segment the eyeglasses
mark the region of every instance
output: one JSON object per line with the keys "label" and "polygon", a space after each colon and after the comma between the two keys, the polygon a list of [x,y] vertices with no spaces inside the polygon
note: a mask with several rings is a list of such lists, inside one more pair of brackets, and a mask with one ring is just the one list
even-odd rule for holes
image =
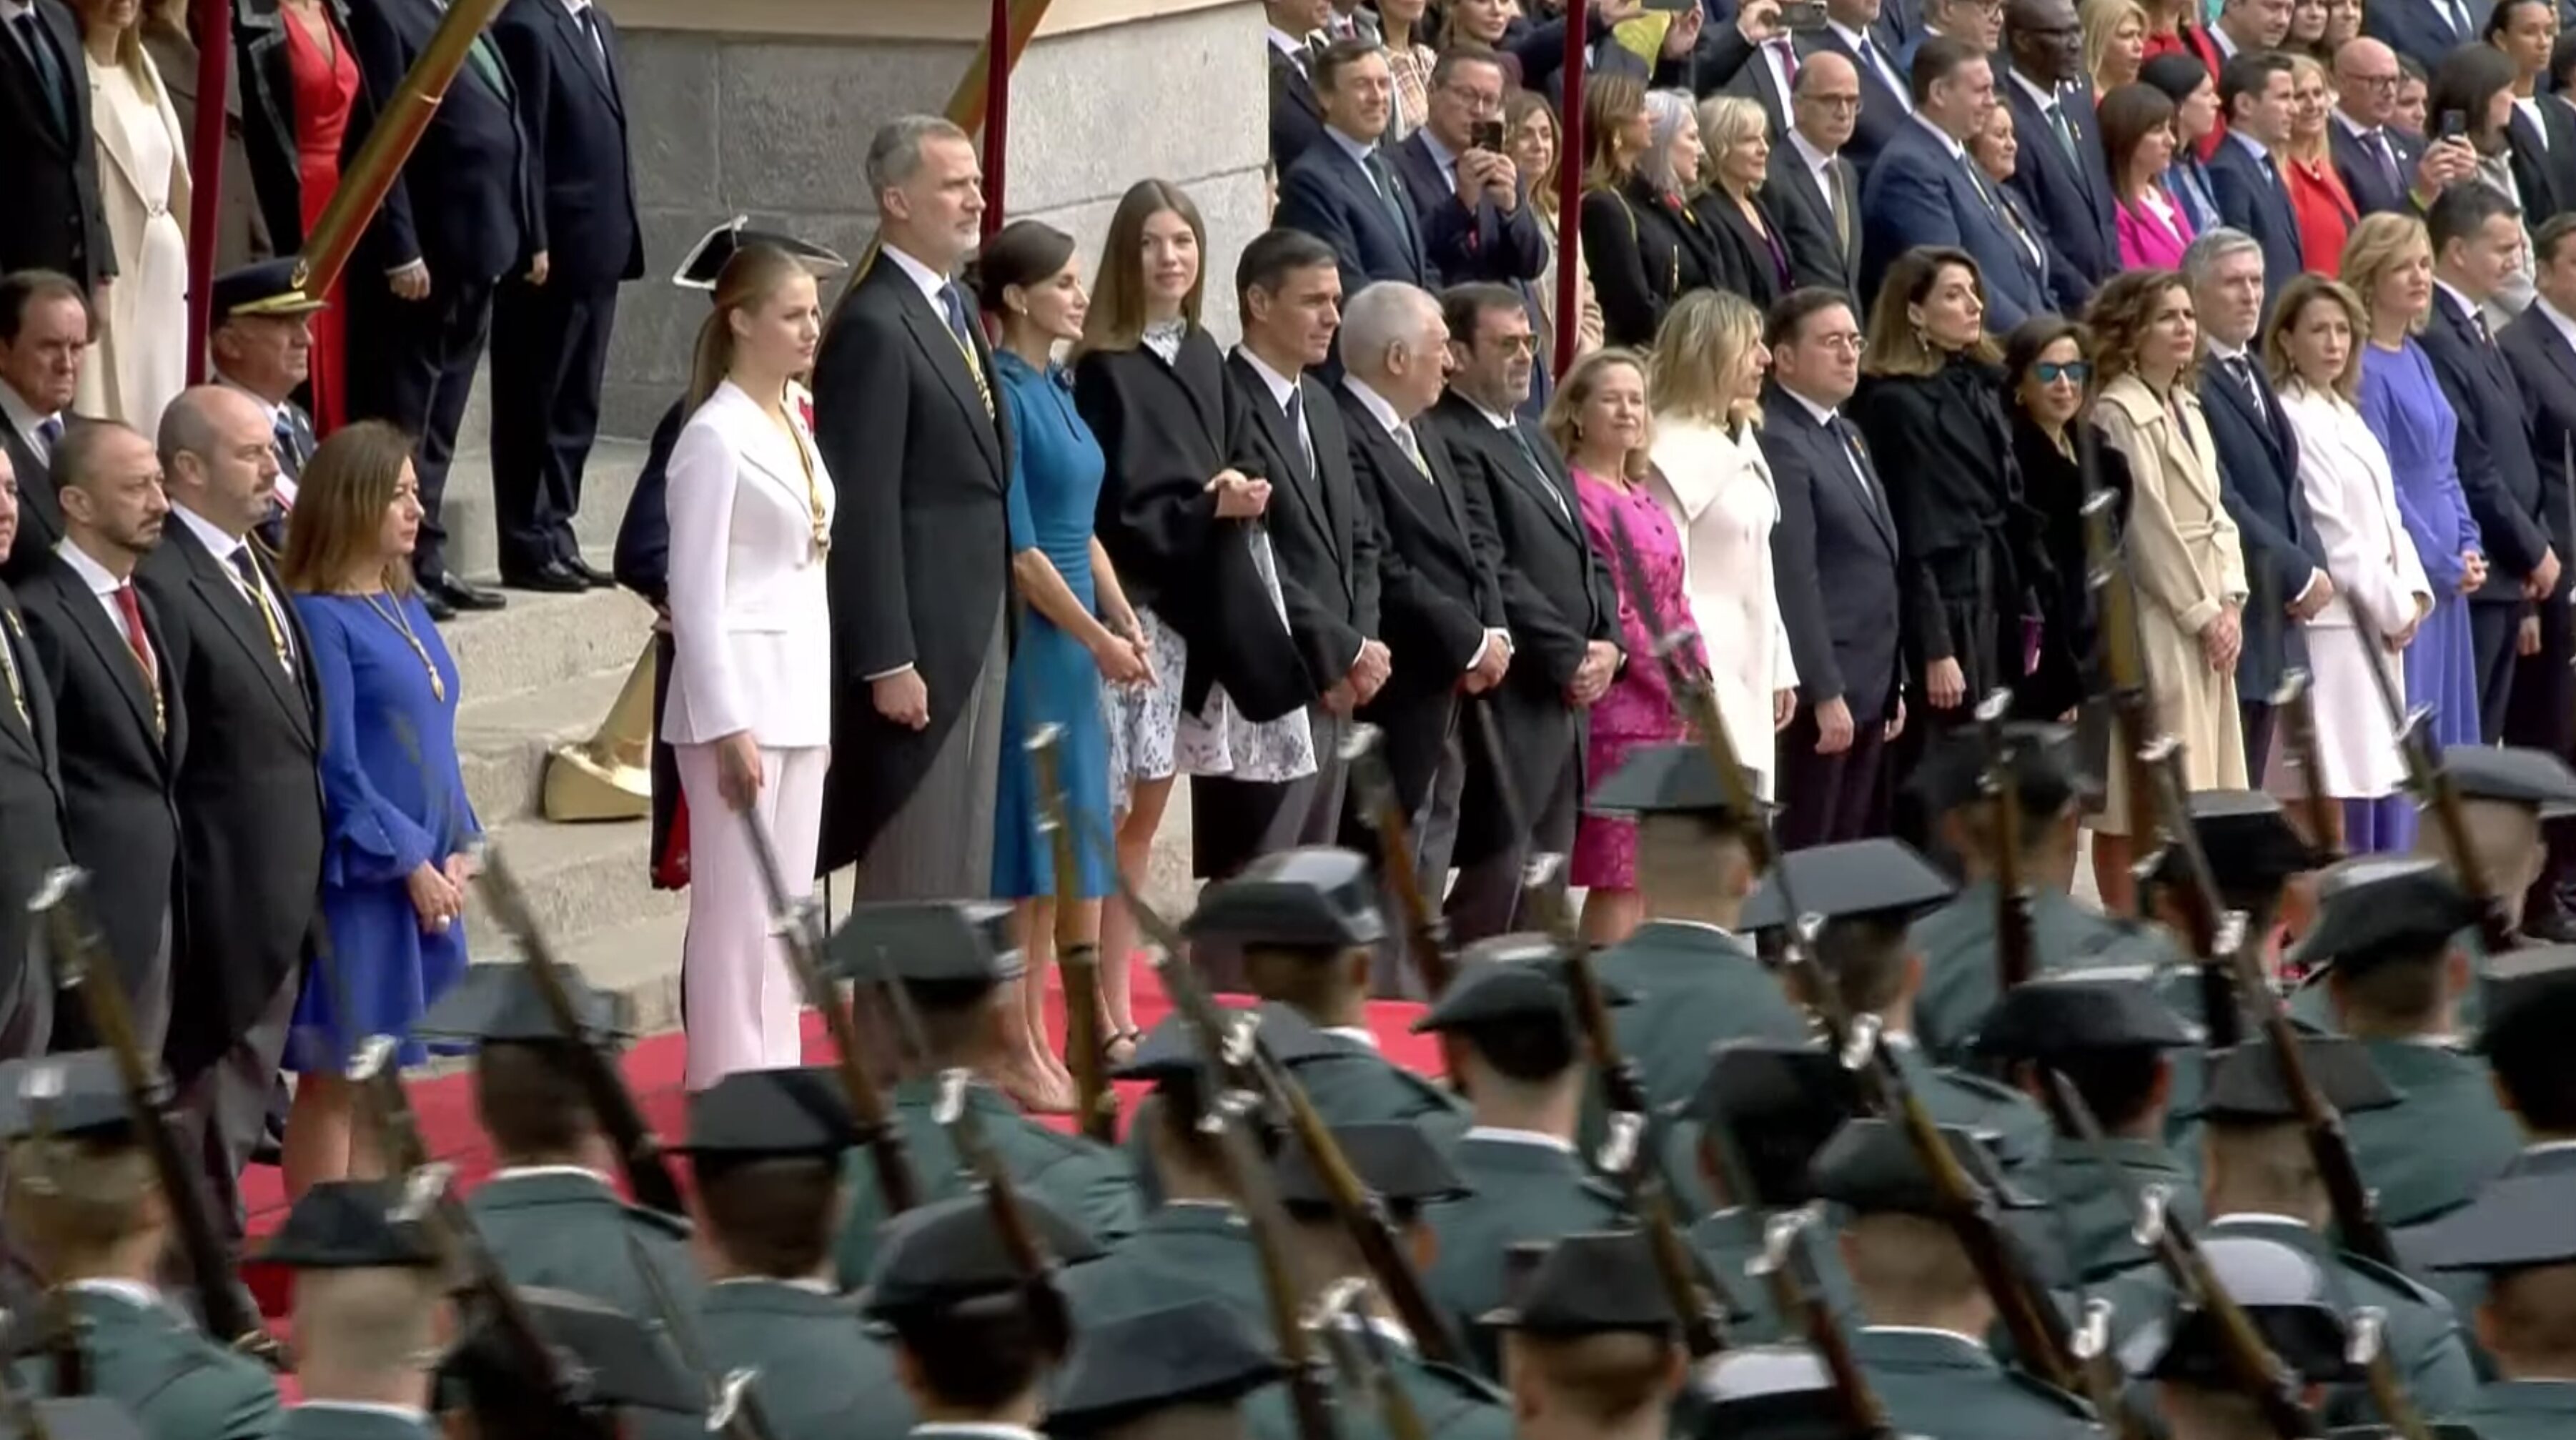
{"label": "eyeglasses", "polygon": [[1847,95],[1808,94],[1795,97],[1795,103],[1801,105],[1812,104],[1834,113],[1858,111],[1861,105],[1861,96],[1857,92]]}
{"label": "eyeglasses", "polygon": [[2042,385],[2069,383],[2079,386],[2088,384],[2093,368],[2089,362],[2043,362],[2035,363],[2032,370],[2033,377]]}
{"label": "eyeglasses", "polygon": [[2393,92],[2401,87],[2403,73],[2380,76],[2341,75],[2337,77],[2344,82],[2378,91]]}

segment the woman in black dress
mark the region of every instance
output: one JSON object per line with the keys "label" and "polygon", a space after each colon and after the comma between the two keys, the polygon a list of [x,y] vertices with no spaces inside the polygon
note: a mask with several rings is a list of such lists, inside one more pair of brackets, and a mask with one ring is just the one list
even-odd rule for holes
{"label": "woman in black dress", "polygon": [[1650,349],[1667,308],[1682,294],[1718,283],[1718,264],[1713,238],[1687,201],[1687,191],[1697,183],[1702,157],[1698,125],[1687,93],[1645,91],[1633,76],[1605,76],[1586,94],[1586,189],[1580,215],[1581,245],[1603,316],[1608,346]]}
{"label": "woman in black dress", "polygon": [[1699,119],[1706,152],[1703,169],[1706,185],[1691,207],[1712,239],[1718,260],[1717,285],[1747,297],[1764,314],[1792,285],[1790,259],[1779,230],[1759,193],[1766,179],[1772,141],[1768,118],[1759,102],[1743,95],[1715,95],[1700,104]]}

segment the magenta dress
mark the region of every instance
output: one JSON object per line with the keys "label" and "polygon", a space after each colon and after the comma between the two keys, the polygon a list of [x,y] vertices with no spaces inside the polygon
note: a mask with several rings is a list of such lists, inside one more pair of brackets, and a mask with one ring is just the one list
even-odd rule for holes
{"label": "magenta dress", "polygon": [[[1630,662],[1590,711],[1586,757],[1588,784],[1599,785],[1639,746],[1685,740],[1686,729],[1654,654],[1655,638],[1633,596],[1625,566],[1614,560],[1609,567],[1619,598],[1620,643]],[[1651,591],[1651,608],[1667,626],[1685,622],[1689,614],[1681,536],[1643,483],[1626,489],[1574,467],[1572,471],[1585,524],[1596,551],[1606,557],[1618,556],[1614,527],[1625,528]],[[1624,890],[1634,889],[1635,822],[1585,814],[1580,819],[1571,864],[1571,882],[1577,886]],[[1694,640],[1690,664],[1705,664]]]}

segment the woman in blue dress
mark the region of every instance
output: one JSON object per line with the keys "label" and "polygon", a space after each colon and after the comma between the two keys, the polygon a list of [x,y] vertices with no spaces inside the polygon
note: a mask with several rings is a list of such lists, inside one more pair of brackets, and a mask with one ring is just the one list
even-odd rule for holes
{"label": "woman in blue dress", "polygon": [[[2431,249],[2423,223],[2412,216],[2385,214],[2364,218],[2347,239],[2340,276],[2365,303],[2371,332],[2364,353],[2358,408],[2389,457],[2397,505],[2435,595],[2434,607],[2402,654],[2407,705],[2432,708],[2432,733],[2439,744],[2477,744],[2481,733],[2467,594],[2483,583],[2487,570],[2479,529],[2462,492],[2453,453],[2458,421],[2414,335],[2423,325],[2432,300]],[[2413,841],[2416,818],[2407,799],[2398,794],[2372,804],[2366,831],[2348,815],[2346,846],[2353,852],[2405,850]]]}
{"label": "woman in blue dress", "polygon": [[326,849],[316,953],[294,1013],[284,1063],[300,1074],[284,1144],[284,1170],[291,1195],[323,1180],[382,1170],[352,1131],[347,1062],[371,1036],[403,1038],[395,1060],[408,1067],[427,1059],[422,1045],[407,1038],[417,1020],[467,966],[462,915],[480,829],[466,796],[453,736],[460,678],[435,626],[415,594],[408,562],[423,513],[406,439],[390,425],[367,421],[338,430],[305,465],[280,571],[309,636],[325,727],[320,759],[326,805]]}
{"label": "woman in blue dress", "polygon": [[[1149,684],[1154,678],[1136,620],[1093,529],[1104,469],[1103,452],[1075,408],[1068,377],[1051,359],[1055,345],[1079,339],[1088,305],[1071,236],[1025,219],[1010,225],[981,250],[973,281],[982,309],[999,320],[996,363],[1016,442],[1007,509],[1014,578],[1031,611],[1013,654],[1006,691],[993,878],[995,896],[1016,900],[1028,968],[1023,984],[1024,1048],[1000,1080],[1030,1109],[1070,1110],[1074,1097],[1070,1075],[1053,1053],[1044,1022],[1045,969],[1053,957],[1057,899],[1050,841],[1040,830],[1035,771],[1022,742],[1050,724],[1061,729],[1060,770],[1069,810],[1102,826],[1109,824],[1108,756],[1101,683]],[[1096,944],[1110,873],[1095,843],[1077,836],[1076,933]],[[1103,1027],[1112,1040],[1135,1028],[1130,1014],[1104,1006]],[[1125,987],[1102,987],[1122,1000]]]}

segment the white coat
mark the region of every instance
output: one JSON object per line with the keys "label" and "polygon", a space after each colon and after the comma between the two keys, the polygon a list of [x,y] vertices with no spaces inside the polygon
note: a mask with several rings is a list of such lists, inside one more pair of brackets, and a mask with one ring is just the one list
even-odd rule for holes
{"label": "white coat", "polygon": [[1710,665],[1719,711],[1743,763],[1761,774],[1760,794],[1770,797],[1775,770],[1773,692],[1797,685],[1796,671],[1776,594],[1771,533],[1781,515],[1776,484],[1751,428],[1737,436],[1709,422],[1677,416],[1658,416],[1653,429],[1651,491],[1674,521],[1683,541],[1686,595]]}

